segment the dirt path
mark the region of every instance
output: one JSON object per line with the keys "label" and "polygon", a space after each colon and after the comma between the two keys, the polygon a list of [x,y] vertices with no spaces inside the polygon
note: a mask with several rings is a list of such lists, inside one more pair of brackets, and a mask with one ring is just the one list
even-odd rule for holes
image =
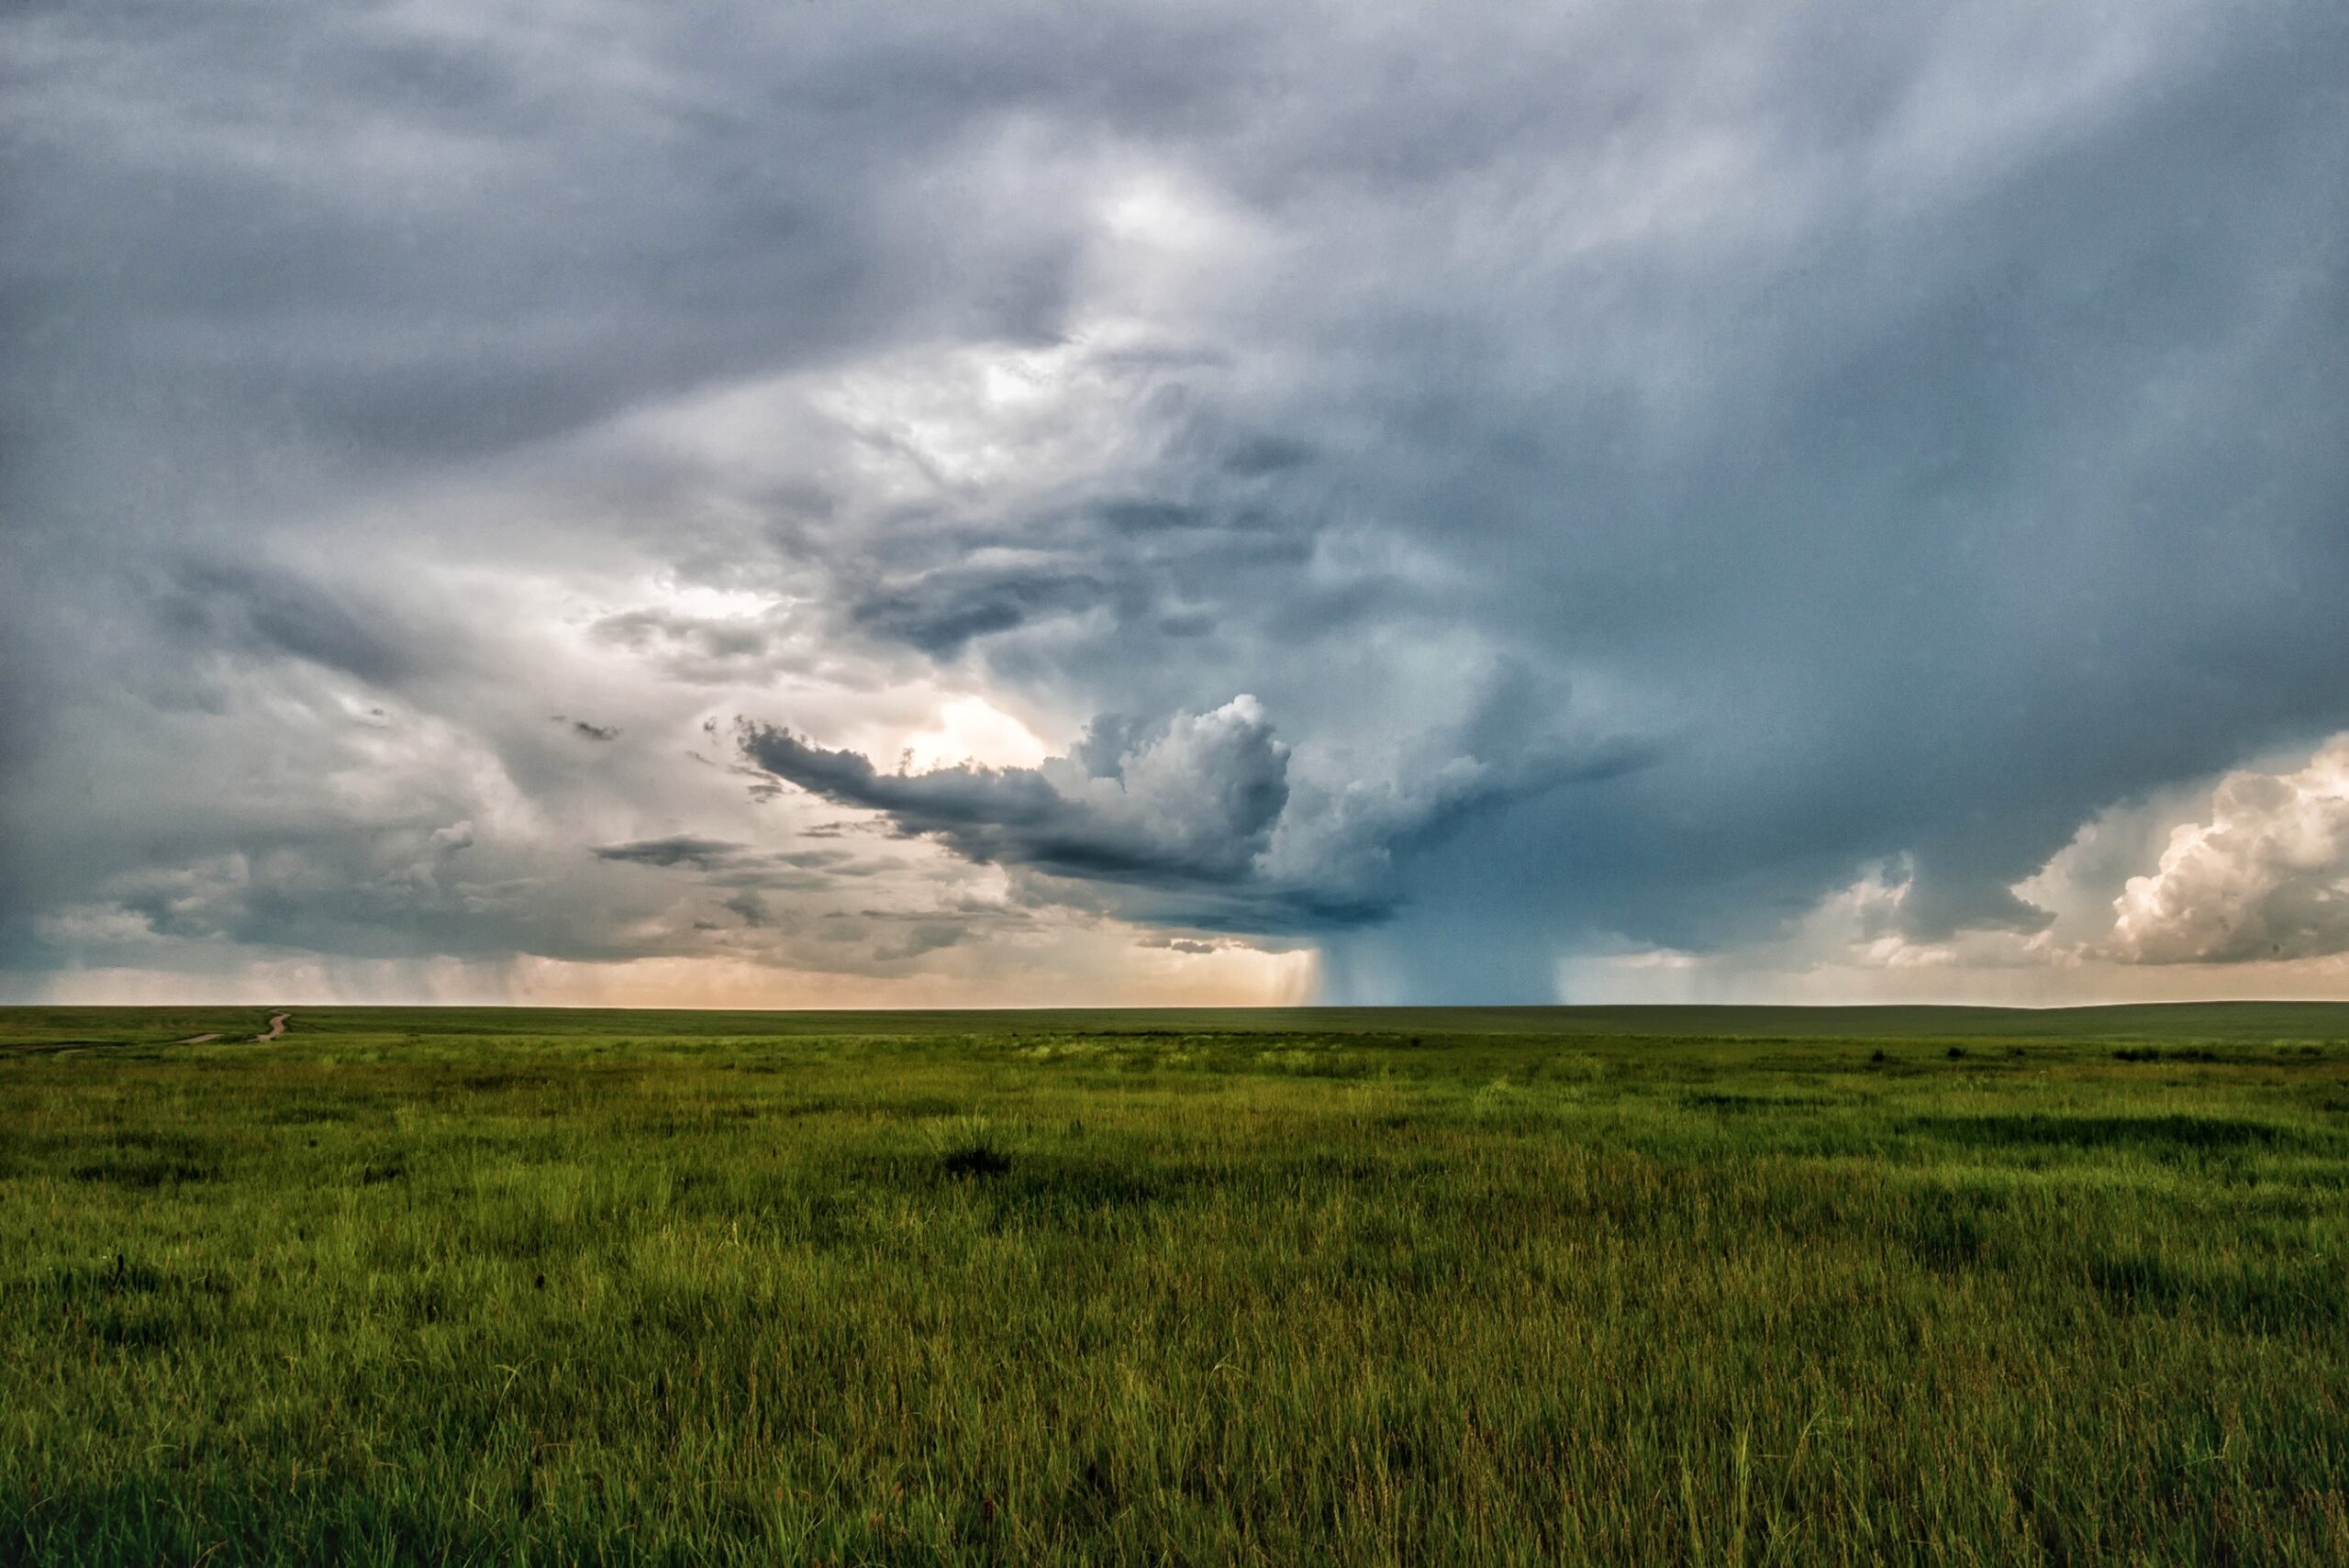
{"label": "dirt path", "polygon": [[[152,1048],[161,1041],[68,1040],[22,1043],[0,1041],[0,1058],[45,1054],[68,1054],[92,1049],[104,1050]],[[290,1010],[272,1014],[267,1030],[250,1038],[259,1043],[273,1040],[283,1035],[292,1016]],[[225,1037],[216,1033],[207,1033],[167,1042],[186,1045],[213,1042]]]}

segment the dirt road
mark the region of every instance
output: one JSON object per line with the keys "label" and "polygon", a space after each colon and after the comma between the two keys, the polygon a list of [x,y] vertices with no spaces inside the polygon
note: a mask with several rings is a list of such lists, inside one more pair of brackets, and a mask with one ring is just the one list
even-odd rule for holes
{"label": "dirt road", "polygon": [[273,1040],[284,1033],[290,1013],[281,1012],[271,1016],[269,1029],[252,1038],[258,1042],[263,1042]]}

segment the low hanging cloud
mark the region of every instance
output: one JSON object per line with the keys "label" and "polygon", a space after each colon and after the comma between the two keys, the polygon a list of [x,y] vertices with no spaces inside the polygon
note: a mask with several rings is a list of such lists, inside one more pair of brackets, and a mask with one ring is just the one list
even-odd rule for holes
{"label": "low hanging cloud", "polygon": [[593,851],[597,860],[666,868],[685,864],[709,870],[719,863],[735,862],[746,851],[746,845],[691,835],[674,835],[667,837],[635,840],[596,847]]}
{"label": "low hanging cloud", "polygon": [[2176,827],[2154,872],[2130,879],[2114,905],[2116,918],[2108,948],[2112,957],[2133,963],[2221,962],[2315,957],[2349,951],[2349,733],[2330,740],[2300,769],[2280,773],[2231,772],[2210,795],[2206,819]]}
{"label": "low hanging cloud", "polygon": [[1244,695],[1208,713],[1178,715],[1160,730],[1131,740],[1098,725],[1074,757],[1052,758],[1035,768],[959,765],[919,773],[884,773],[860,753],[821,748],[786,729],[766,725],[746,725],[740,742],[746,759],[765,772],[833,802],[881,811],[905,834],[936,837],[966,860],[1025,866],[1064,876],[1165,885],[1236,884],[1251,877],[1289,799],[1289,749],[1276,739],[1256,699]]}
{"label": "low hanging cloud", "polygon": [[1179,713],[1155,726],[1098,718],[1069,756],[1049,758],[1035,767],[950,766],[921,773],[885,773],[857,751],[824,749],[782,727],[745,723],[739,737],[743,756],[755,768],[833,803],[881,812],[901,834],[936,839],[960,857],[1091,887],[1148,890],[1140,903],[1109,900],[1123,912],[1208,929],[1275,932],[1342,928],[1380,920],[1402,895],[1395,857],[1475,807],[1575,777],[1610,776],[1644,760],[1628,748],[1604,748],[1570,764],[1554,756],[1499,767],[1464,754],[1403,781],[1317,779],[1297,762],[1254,696],[1244,694],[1207,713]]}
{"label": "low hanging cloud", "polygon": [[702,873],[701,880],[709,886],[744,889],[747,895],[762,892],[817,892],[837,887],[842,879],[868,878],[881,866],[836,849],[783,851],[689,834],[681,834],[596,846],[591,851],[596,861],[666,871],[685,868]]}

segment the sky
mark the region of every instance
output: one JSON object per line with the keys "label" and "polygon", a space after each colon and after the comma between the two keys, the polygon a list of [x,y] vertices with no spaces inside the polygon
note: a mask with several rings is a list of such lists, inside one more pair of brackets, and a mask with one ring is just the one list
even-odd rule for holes
{"label": "sky", "polygon": [[375,4],[32,4],[0,25],[0,1000],[858,1006],[1878,1000],[2032,1003],[2349,993],[2349,11],[2336,2],[1370,5]]}

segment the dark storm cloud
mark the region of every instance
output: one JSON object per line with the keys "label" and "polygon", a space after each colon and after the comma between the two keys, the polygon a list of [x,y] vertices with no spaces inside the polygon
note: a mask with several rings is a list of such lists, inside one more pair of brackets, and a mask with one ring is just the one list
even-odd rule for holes
{"label": "dark storm cloud", "polygon": [[737,916],[744,926],[754,929],[768,928],[774,924],[774,918],[763,899],[756,891],[745,890],[722,902],[722,907]]}
{"label": "dark storm cloud", "polygon": [[777,628],[761,623],[726,620],[649,609],[629,611],[603,617],[593,627],[596,637],[653,658],[673,679],[718,684],[765,673],[777,656],[781,641]]}
{"label": "dark storm cloud", "polygon": [[1180,400],[1135,409],[1130,428],[1147,431],[1168,450],[1136,478],[1155,482],[1160,492],[1057,498],[1043,507],[968,515],[930,529],[885,530],[855,540],[849,562],[833,561],[847,632],[910,647],[937,661],[955,661],[978,642],[1003,650],[1008,634],[1095,637],[1148,624],[1178,628],[1204,605],[1222,606],[1199,617],[1200,630],[1260,611],[1251,586],[1277,573],[1290,576],[1286,615],[1293,626],[1307,617],[1342,618],[1352,602],[1392,589],[1362,584],[1314,589],[1294,580],[1313,559],[1320,517],[1267,506],[1262,478],[1294,464],[1245,467],[1236,483],[1224,475],[1224,446]]}
{"label": "dark storm cloud", "polygon": [[395,685],[416,672],[414,651],[399,644],[382,628],[385,617],[380,608],[363,608],[345,602],[340,589],[331,584],[303,580],[285,572],[213,560],[181,562],[168,571],[154,591],[153,614],[179,638],[219,651],[263,657],[291,656],[342,672],[376,685]]}
{"label": "dark storm cloud", "polygon": [[906,834],[940,836],[968,859],[1032,865],[1063,876],[1143,882],[1227,884],[1244,878],[1264,850],[1288,799],[1287,752],[1253,705],[1243,700],[1212,714],[1183,717],[1110,758],[1107,772],[959,766],[917,774],[882,773],[859,753],[819,748],[781,728],[748,726],[740,737],[744,756],[760,768],[830,801],[882,811]]}
{"label": "dark storm cloud", "polygon": [[[879,712],[909,682],[995,695],[1025,715],[1130,714],[1045,767],[900,774],[775,729],[752,733],[750,758],[774,776],[1123,916],[1323,936],[1334,995],[1493,999],[1548,995],[1557,957],[1595,942],[1708,950],[1762,939],[1893,857],[1914,871],[1894,918],[1911,940],[2044,923],[2009,892],[2100,810],[2349,727],[2349,16],[2334,6],[1823,4],[1782,8],[1468,6],[1378,17],[1319,7],[569,7],[527,24],[476,6],[21,7],[0,25],[9,223],[0,244],[0,965],[31,980],[136,930],[319,951],[699,951],[665,919],[678,884],[763,891],[718,925],[788,941],[841,928],[789,906],[865,869],[785,863],[655,764],[709,711]],[[1175,744],[1239,691],[1277,717]],[[2235,954],[2241,942],[2165,936],[2116,952]]]}
{"label": "dark storm cloud", "polygon": [[[1039,339],[1056,329],[1073,249],[1047,189],[1017,223],[986,223],[985,194],[937,188],[923,172],[959,157],[964,139],[1016,125],[1031,93],[1078,117],[1138,128],[1197,111],[1202,83],[1176,62],[1226,59],[1246,32],[1223,19],[1135,18],[1118,28],[1002,28],[990,19],[762,16],[755,6],[675,24],[624,7],[583,3],[546,28],[462,6],[417,6],[404,17],[262,6],[193,18],[139,5],[35,11],[14,20],[11,56],[21,90],[10,130],[27,152],[71,161],[18,190],[20,216],[46,237],[13,245],[13,287],[50,329],[20,368],[70,355],[75,381],[167,363],[205,378],[207,394],[272,408],[280,439],[316,439],[388,461],[428,461],[509,449],[661,392],[790,360],[926,332]],[[95,277],[77,265],[94,252],[112,263]]]}
{"label": "dark storm cloud", "polygon": [[881,587],[861,598],[851,608],[852,618],[871,633],[906,642],[938,659],[954,658],[974,638],[1010,630],[1052,616],[1079,613],[1108,599],[1114,590],[1102,579],[1088,573],[1007,568],[943,568]]}
{"label": "dark storm cloud", "polygon": [[1158,938],[1146,940],[1142,946],[1196,955],[1212,954],[1219,950],[1214,942],[1183,938]]}
{"label": "dark storm cloud", "polygon": [[1465,820],[1505,801],[1635,771],[1650,759],[1636,747],[1598,747],[1576,758],[1522,755],[1507,769],[1462,755],[1405,790],[1291,782],[1289,752],[1253,698],[1243,696],[1207,714],[1180,714],[1154,725],[1108,717],[1097,721],[1072,753],[1032,768],[962,765],[917,773],[883,772],[855,751],[825,749],[774,725],[744,724],[739,740],[752,765],[829,801],[880,812],[904,835],[934,837],[963,858],[1082,884],[1108,884],[1144,891],[1114,906],[1137,917],[1212,929],[1267,931],[1333,929],[1385,919],[1402,893],[1393,874],[1397,856],[1440,841]]}
{"label": "dark storm cloud", "polygon": [[[595,847],[593,853],[596,861],[665,870],[688,868],[704,873],[703,885],[741,890],[740,896],[722,906],[740,914],[748,903],[760,905],[760,893],[818,893],[842,885],[843,880],[868,878],[883,868],[838,850],[788,851],[763,850],[748,845],[684,834]],[[753,920],[751,926],[773,924],[771,920]]]}
{"label": "dark storm cloud", "polygon": [[593,852],[598,860],[668,868],[684,864],[707,868],[719,863],[736,861],[748,851],[745,845],[691,836],[676,836],[596,847]]}

